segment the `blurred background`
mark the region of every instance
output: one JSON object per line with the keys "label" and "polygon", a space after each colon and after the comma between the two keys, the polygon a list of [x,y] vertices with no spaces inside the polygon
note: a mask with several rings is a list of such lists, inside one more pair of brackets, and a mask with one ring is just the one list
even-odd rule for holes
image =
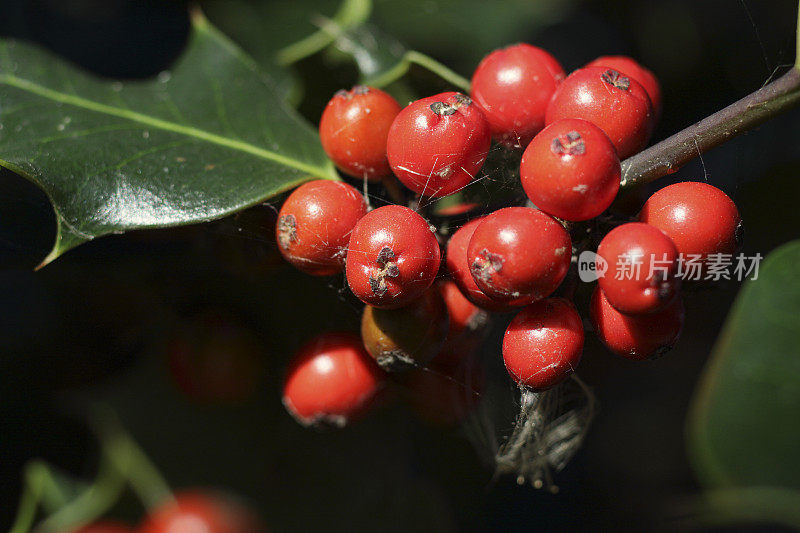
{"label": "blurred background", "polygon": [[[313,279],[283,264],[273,242],[274,211],[268,207],[205,225],[106,237],[77,248],[38,272],[33,269],[53,245],[54,217],[46,196],[25,180],[2,169],[0,203],[0,471],[0,528],[13,522],[27,460],[41,457],[68,475],[89,480],[97,473],[98,443],[86,423],[87,404],[108,404],[173,487],[216,487],[247,499],[273,531],[344,530],[484,531],[693,529],[701,526],[681,518],[700,489],[687,458],[684,434],[687,412],[698,377],[740,286],[735,281],[686,291],[687,322],[681,340],[668,356],[641,365],[612,356],[590,336],[578,374],[594,391],[600,407],[584,446],[566,468],[555,476],[558,494],[517,485],[513,478],[493,478],[484,450],[473,443],[483,438],[499,439],[511,429],[508,421],[498,420],[496,428],[437,425],[402,401],[387,400],[378,412],[346,431],[319,433],[302,429],[285,411],[279,399],[284,368],[294,350],[313,334],[330,329],[358,329],[360,311],[341,278]],[[569,72],[602,54],[629,54],[657,73],[664,92],[664,110],[654,143],[762,86],[794,61],[797,3],[793,0],[439,0],[375,1],[368,31],[377,41],[425,52],[468,78],[483,55],[498,47],[523,40],[550,50]],[[99,75],[111,78],[144,78],[156,75],[179,57],[189,32],[188,5],[176,0],[4,0],[0,5],[0,34],[33,41]],[[786,200],[800,197],[800,110],[794,110],[709,153],[652,188],[683,180],[705,180],[723,189],[737,203],[745,224],[745,254],[764,254],[799,235],[800,214]],[[272,63],[277,51],[315,31],[320,21],[335,15],[340,3],[329,0],[209,0],[201,4],[210,20],[247,50],[283,86],[302,114],[314,125],[332,92],[358,82],[358,66],[336,49],[318,53],[283,70]],[[223,351],[245,366],[240,386],[216,399],[203,398],[175,362],[182,350]],[[392,92],[413,99],[448,87],[429,72],[413,67]],[[139,520],[143,508],[127,493],[110,514],[132,523]],[[484,357],[498,362],[501,322],[487,340]],[[514,414],[513,391],[509,381],[505,395],[485,398]]]}

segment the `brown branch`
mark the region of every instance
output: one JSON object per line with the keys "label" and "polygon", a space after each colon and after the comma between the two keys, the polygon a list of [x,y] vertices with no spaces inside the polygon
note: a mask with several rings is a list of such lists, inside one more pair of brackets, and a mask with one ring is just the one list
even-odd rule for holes
{"label": "brown branch", "polygon": [[691,160],[738,135],[755,127],[800,103],[800,70],[793,68],[783,76],[727,107],[649,148],[623,161],[621,187],[626,188],[647,183],[674,172]]}

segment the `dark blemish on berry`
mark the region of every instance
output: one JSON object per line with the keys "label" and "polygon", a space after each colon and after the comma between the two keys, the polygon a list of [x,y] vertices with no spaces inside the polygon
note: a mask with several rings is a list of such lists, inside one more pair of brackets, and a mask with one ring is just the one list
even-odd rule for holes
{"label": "dark blemish on berry", "polygon": [[470,97],[460,93],[456,93],[452,98],[457,103],[453,106],[457,108],[469,106],[473,103]]}
{"label": "dark blemish on berry", "polygon": [[454,102],[453,104],[449,104],[439,101],[435,102],[429,106],[434,113],[441,116],[447,116],[455,114],[458,109],[462,107],[466,107],[471,105],[472,101],[468,96],[458,93],[451,97]]}
{"label": "dark blemish on berry", "polygon": [[288,250],[292,243],[296,242],[298,240],[297,235],[297,230],[296,219],[294,215],[288,214],[290,215],[284,215],[279,218],[278,225],[278,240],[279,244],[284,250]]}
{"label": "dark blemish on berry", "polygon": [[603,81],[612,86],[619,89],[625,90],[629,90],[630,86],[630,79],[619,72],[613,69],[609,69],[602,73],[602,77]]}
{"label": "dark blemish on berry", "polygon": [[586,150],[585,143],[580,134],[576,131],[571,131],[567,133],[554,138],[551,143],[551,151],[557,155],[568,156],[584,155]]}
{"label": "dark blemish on berry", "polygon": [[384,246],[379,252],[375,262],[381,267],[370,272],[369,279],[370,288],[375,295],[381,297],[385,295],[388,290],[387,278],[395,278],[399,276],[399,268],[396,262],[394,261],[395,255],[390,247]]}
{"label": "dark blemish on berry", "polygon": [[396,372],[410,369],[411,368],[417,366],[413,358],[401,350],[382,351],[376,358],[376,362],[384,371],[391,372]]}
{"label": "dark blemish on berry", "polygon": [[429,107],[435,114],[442,116],[447,116],[455,114],[457,110],[456,108],[445,103],[440,101],[432,103]]}
{"label": "dark blemish on berry", "polygon": [[492,276],[501,270],[504,260],[501,255],[490,253],[485,247],[474,260],[470,266],[470,271],[475,278],[479,279],[488,284],[490,284]]}

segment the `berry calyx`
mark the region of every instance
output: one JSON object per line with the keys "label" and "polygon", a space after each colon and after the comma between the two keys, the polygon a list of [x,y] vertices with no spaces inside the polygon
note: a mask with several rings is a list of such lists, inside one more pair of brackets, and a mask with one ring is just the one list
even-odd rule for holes
{"label": "berry calyx", "polygon": [[387,371],[401,371],[416,367],[423,367],[440,352],[448,331],[448,319],[447,308],[437,289],[433,288],[408,305],[397,309],[380,309],[370,306],[365,306],[362,316],[361,327],[361,336],[366,350],[377,362],[380,367]]}
{"label": "berry calyx", "polygon": [[402,107],[388,94],[378,89],[364,86],[357,86],[349,91],[339,90],[329,102],[323,112],[319,126],[320,139],[324,150],[340,170],[352,177],[377,180],[391,173],[386,154],[386,142],[390,126]]}
{"label": "berry calyx", "polygon": [[328,332],[320,335],[305,344],[297,351],[290,364],[283,390],[283,402],[288,412],[303,426],[324,427],[343,427],[356,420],[368,411],[384,383],[384,374],[366,351],[360,337],[352,333],[340,332]]}
{"label": "berry calyx", "polygon": [[583,351],[584,335],[582,322],[573,304],[562,298],[549,298],[532,304],[522,309],[513,319],[505,332],[502,348],[504,362],[509,374],[518,385],[539,391],[548,389],[563,381],[577,367]]}
{"label": "berry calyx", "polygon": [[478,218],[467,223],[450,236],[447,244],[446,257],[446,263],[448,272],[466,299],[481,308],[496,312],[504,312],[512,310],[516,306],[499,302],[487,296],[477,285],[471,273],[467,255],[467,250],[471,237],[483,218]]}
{"label": "berry calyx", "polygon": [[601,56],[586,65],[586,67],[601,67],[613,69],[637,81],[646,91],[651,101],[656,119],[661,116],[662,100],[661,87],[655,75],[648,69],[630,57],[624,56]]}
{"label": "berry calyx", "polygon": [[483,112],[490,125],[492,134],[496,140],[512,148],[524,148],[530,141],[545,125],[545,112],[548,104],[559,83],[565,78],[564,70],[553,56],[541,48],[522,43],[494,51],[483,59],[474,72],[471,83],[471,96]]}
{"label": "berry calyx", "polygon": [[642,360],[662,355],[671,349],[678,340],[684,321],[684,309],[682,300],[679,295],[666,307],[659,312],[643,315],[625,315],[613,307],[601,289],[597,287],[591,297],[590,312],[593,327],[599,338],[608,349],[619,356],[634,360]]}
{"label": "berry calyx", "polygon": [[470,98],[460,93],[447,92],[419,100],[410,104],[397,115],[390,129],[386,146],[388,159],[392,170],[399,180],[410,189],[424,196],[437,197],[451,194],[467,186],[482,167],[490,146],[491,135],[489,125],[480,109],[475,106]]}
{"label": "berry calyx", "polygon": [[522,207],[509,207],[497,211],[485,217],[475,229],[467,249],[467,259],[472,276],[478,288],[491,298],[510,305],[525,305],[546,297],[553,293],[566,275],[571,261],[571,239],[562,225],[550,216],[537,209]]}
{"label": "berry calyx", "polygon": [[560,84],[548,106],[546,113],[546,121],[547,125],[566,118],[576,118],[590,121],[604,131],[614,145],[620,159],[626,158],[642,149],[647,144],[654,125],[653,109],[647,92],[637,81],[613,69],[601,67],[587,67],[573,72]]}
{"label": "berry calyx", "polygon": [[264,529],[256,515],[242,504],[229,497],[194,491],[186,491],[175,494],[174,498],[151,511],[145,522],[138,530],[142,533],[164,533],[201,531],[205,533],[263,533]]}
{"label": "berry calyx", "polygon": [[354,294],[368,305],[385,308],[397,308],[407,304],[423,294],[432,284],[440,265],[440,251],[438,241],[428,224],[419,214],[404,206],[388,205],[371,211],[359,221],[353,229],[349,242],[346,269],[347,281]]}
{"label": "berry calyx", "polygon": [[347,247],[352,229],[367,212],[367,206],[361,194],[353,187],[345,183],[326,180],[316,180],[301,185],[286,199],[279,213],[276,228],[276,238],[280,252],[287,261],[300,270],[309,274],[322,276],[336,274],[344,269]]}
{"label": "berry calyx", "polygon": [[598,247],[597,272],[601,271],[601,261],[607,262],[608,269],[603,277],[599,278],[598,283],[611,304],[619,311],[626,314],[643,314],[657,312],[669,304],[676,295],[680,286],[680,279],[677,275],[678,271],[678,251],[670,238],[656,227],[641,223],[634,222],[618,226],[605,236]]}
{"label": "berry calyx", "polygon": [[605,133],[592,123],[581,119],[565,119],[552,123],[536,135],[523,154],[520,170],[521,182],[528,197],[542,211],[565,220],[580,221],[596,217],[610,206],[617,194],[620,183],[620,162],[613,145]]}
{"label": "berry calyx", "polygon": [[639,216],[640,221],[658,228],[670,237],[685,261],[696,260],[700,266],[707,263],[711,254],[733,254],[741,244],[742,234],[742,222],[736,205],[723,191],[709,184],[698,182],[683,182],[668,186],[656,192],[645,203]]}

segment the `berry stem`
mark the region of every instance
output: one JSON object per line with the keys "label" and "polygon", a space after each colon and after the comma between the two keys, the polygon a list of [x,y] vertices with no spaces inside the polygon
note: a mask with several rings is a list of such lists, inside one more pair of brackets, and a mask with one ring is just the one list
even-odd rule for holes
{"label": "berry stem", "polygon": [[401,60],[395,66],[384,73],[370,80],[370,85],[378,88],[387,86],[402,77],[408,70],[413,63],[432,72],[442,78],[449,83],[465,92],[469,92],[470,86],[470,81],[437,61],[425,55],[413,50],[406,51]]}
{"label": "berry stem", "polygon": [[289,66],[305,58],[320,52],[334,42],[338,36],[349,29],[359,26],[368,20],[372,11],[372,0],[345,0],[331,20],[321,18],[317,23],[320,29],[308,36],[279,50],[275,57],[276,63],[281,66]]}
{"label": "berry stem", "polygon": [[637,185],[646,184],[675,171],[688,162],[717,146],[800,104],[800,69],[794,68],[778,79],[714,114],[622,162],[622,172],[621,189],[627,189]]}

